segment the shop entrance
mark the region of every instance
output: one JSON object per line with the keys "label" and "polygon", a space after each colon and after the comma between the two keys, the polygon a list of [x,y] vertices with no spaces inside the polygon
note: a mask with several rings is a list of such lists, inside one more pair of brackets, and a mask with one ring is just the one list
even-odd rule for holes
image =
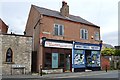
{"label": "shop entrance", "polygon": [[90,50],[86,50],[85,53],[85,59],[86,63],[84,64],[86,64],[86,68],[89,69],[90,69],[92,61],[91,60],[91,51]]}
{"label": "shop entrance", "polygon": [[66,54],[65,57],[65,72],[70,72],[70,61],[71,63],[70,56],[71,58],[70,54]]}

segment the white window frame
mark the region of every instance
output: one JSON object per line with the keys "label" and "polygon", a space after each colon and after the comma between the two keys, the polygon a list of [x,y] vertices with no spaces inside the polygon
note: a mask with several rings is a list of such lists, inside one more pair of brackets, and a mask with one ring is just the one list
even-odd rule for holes
{"label": "white window frame", "polygon": [[[80,29],[80,38],[86,40],[88,39],[88,30],[86,29]],[[83,32],[82,33],[82,31],[83,31]]]}
{"label": "white window frame", "polygon": [[95,35],[95,40],[100,40],[100,33],[99,32],[95,32],[94,37]]}
{"label": "white window frame", "polygon": [[[59,36],[64,36],[64,26],[60,24],[56,24],[54,24],[54,35]],[[56,34],[55,30],[56,25],[58,26],[58,33],[56,35],[55,32]],[[60,31],[60,30],[60,26],[62,26],[62,35]]]}

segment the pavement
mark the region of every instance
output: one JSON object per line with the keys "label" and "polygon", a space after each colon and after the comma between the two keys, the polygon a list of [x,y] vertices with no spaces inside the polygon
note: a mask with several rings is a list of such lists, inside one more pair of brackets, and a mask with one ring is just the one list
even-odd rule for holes
{"label": "pavement", "polygon": [[[30,75],[4,75],[2,76],[2,80],[62,80],[60,79],[65,80],[74,80],[72,79],[77,80],[77,79],[80,80],[85,80],[86,77],[86,80],[89,80],[90,78],[94,78],[94,79],[91,79],[94,80],[95,79],[96,80],[95,78],[96,78],[100,79],[98,78],[106,78],[104,79],[107,80],[105,79],[112,80],[110,79],[118,80],[119,76],[120,78],[120,72],[118,70],[114,70],[112,71],[107,71],[109,72],[101,71],[95,71],[81,72],[71,72],[65,73],[53,74],[49,74],[43,75],[41,76],[36,74],[32,75],[28,74]],[[101,79],[103,80],[105,80],[103,79]],[[83,78],[85,79],[82,79]]]}

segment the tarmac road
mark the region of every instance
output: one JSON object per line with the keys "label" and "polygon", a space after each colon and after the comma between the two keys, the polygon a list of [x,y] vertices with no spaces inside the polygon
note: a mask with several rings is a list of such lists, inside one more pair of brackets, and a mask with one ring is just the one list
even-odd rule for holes
{"label": "tarmac road", "polygon": [[120,78],[120,72],[116,70],[117,71],[107,71],[109,72],[101,71],[87,72],[81,72],[73,73],[69,73],[55,74],[49,74],[41,76],[37,75],[15,75],[9,76],[11,75],[7,76],[3,76],[3,79],[1,80],[120,80],[117,78]]}

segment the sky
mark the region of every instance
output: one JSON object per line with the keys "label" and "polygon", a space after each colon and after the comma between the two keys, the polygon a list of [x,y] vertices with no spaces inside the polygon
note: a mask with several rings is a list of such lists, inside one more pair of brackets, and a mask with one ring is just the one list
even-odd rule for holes
{"label": "sky", "polygon": [[[96,25],[100,26],[101,37],[101,41],[102,39],[104,43],[110,44],[114,46],[117,46],[118,44],[118,4],[119,0],[64,0],[65,1],[66,1],[69,6],[69,13],[76,16],[79,16],[90,22],[94,23]],[[28,17],[31,6],[31,4],[33,4],[42,7],[58,11],[60,11],[61,5],[62,7],[62,2],[63,0],[0,0],[0,17],[9,27],[9,29],[8,33],[13,32],[17,34],[23,34],[23,33],[25,29],[26,24]]]}

